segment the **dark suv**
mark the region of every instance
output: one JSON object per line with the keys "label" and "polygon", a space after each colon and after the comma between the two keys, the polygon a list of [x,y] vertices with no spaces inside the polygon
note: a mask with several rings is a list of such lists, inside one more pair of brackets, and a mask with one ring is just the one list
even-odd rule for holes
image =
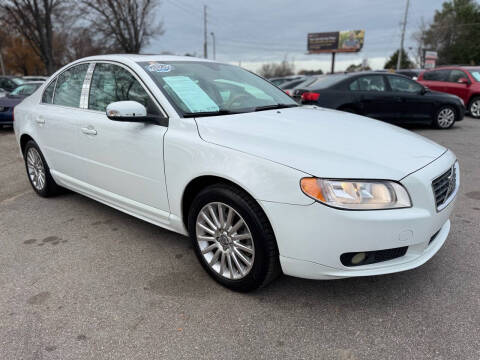
{"label": "dark suv", "polygon": [[419,75],[418,81],[432,90],[443,92],[455,95],[459,97],[463,100],[468,111],[473,118],[480,118],[480,67],[460,66],[450,66],[446,67],[442,67],[431,70],[425,71]]}

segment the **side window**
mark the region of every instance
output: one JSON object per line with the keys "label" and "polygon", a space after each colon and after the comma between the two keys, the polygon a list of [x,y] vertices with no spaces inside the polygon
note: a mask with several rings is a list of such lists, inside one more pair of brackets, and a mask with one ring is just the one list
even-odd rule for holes
{"label": "side window", "polygon": [[57,83],[53,100],[54,104],[71,107],[79,107],[82,88],[84,80],[89,64],[80,64],[69,69],[60,74],[57,79]]}
{"label": "side window", "polygon": [[468,79],[467,75],[462,71],[458,70],[452,70],[449,75],[448,80],[450,82],[454,82],[454,83],[458,82],[458,80],[462,78],[466,78]]}
{"label": "side window", "polygon": [[405,78],[394,76],[387,76],[392,91],[396,92],[400,92],[417,93],[421,91],[422,87],[422,86],[414,81]]}
{"label": "side window", "polygon": [[130,100],[139,102],[145,106],[149,115],[160,115],[158,108],[154,103],[146,91],[130,72],[120,66],[104,63],[100,63],[95,65],[94,71],[90,87],[89,104],[89,109],[105,112],[107,105],[113,102]]}
{"label": "side window", "polygon": [[450,70],[435,70],[433,71],[429,71],[424,73],[423,79],[429,81],[447,81],[448,77],[450,73]]}
{"label": "side window", "polygon": [[43,103],[52,104],[53,94],[55,87],[56,79],[50,83],[44,91],[43,95],[42,96],[42,103]]}
{"label": "side window", "polygon": [[360,77],[355,80],[349,85],[349,89],[353,91],[385,91],[386,89],[385,82],[383,76],[379,75],[373,75],[369,76],[364,76]]}

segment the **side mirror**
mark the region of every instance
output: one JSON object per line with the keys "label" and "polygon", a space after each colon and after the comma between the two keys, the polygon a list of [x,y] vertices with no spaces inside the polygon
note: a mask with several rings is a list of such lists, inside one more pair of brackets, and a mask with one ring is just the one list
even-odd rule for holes
{"label": "side mirror", "polygon": [[117,121],[132,122],[146,122],[150,120],[147,116],[147,111],[145,106],[135,101],[121,101],[115,102],[109,104],[106,109],[106,116],[111,120]]}
{"label": "side mirror", "polygon": [[470,83],[470,82],[467,78],[463,77],[461,78],[459,78],[457,82],[463,84],[469,85]]}
{"label": "side mirror", "polygon": [[420,93],[423,95],[431,91],[430,90],[428,87],[424,86],[421,90]]}

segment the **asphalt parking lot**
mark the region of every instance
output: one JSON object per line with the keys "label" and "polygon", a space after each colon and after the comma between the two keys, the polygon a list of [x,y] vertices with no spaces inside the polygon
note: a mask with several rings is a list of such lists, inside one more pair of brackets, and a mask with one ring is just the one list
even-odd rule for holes
{"label": "asphalt parking lot", "polygon": [[460,160],[462,183],[449,237],[445,245],[432,260],[420,268],[402,273],[377,277],[328,281],[310,281],[283,276],[266,288],[251,294],[238,294],[225,289],[210,279],[197,262],[187,238],[159,228],[72,192],[52,199],[40,198],[31,190],[12,130],[0,130],[0,359],[177,359],[181,358],[230,359],[480,359],[480,120],[467,118],[448,131],[418,128],[412,130],[452,149]]}

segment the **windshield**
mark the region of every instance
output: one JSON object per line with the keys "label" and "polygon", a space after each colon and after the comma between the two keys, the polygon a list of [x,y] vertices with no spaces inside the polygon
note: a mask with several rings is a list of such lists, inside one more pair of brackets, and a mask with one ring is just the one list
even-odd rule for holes
{"label": "windshield", "polygon": [[32,94],[39,88],[41,84],[25,84],[17,87],[9,94],[12,95],[25,95],[27,96]]}
{"label": "windshield", "polygon": [[288,107],[299,106],[296,102],[276,87],[259,77],[239,67],[231,65],[207,62],[179,62],[143,62],[139,63],[151,77],[176,109],[184,116],[207,116],[249,112]]}
{"label": "windshield", "polygon": [[478,82],[480,82],[480,69],[474,69],[476,70],[471,70],[469,71],[472,77]]}

